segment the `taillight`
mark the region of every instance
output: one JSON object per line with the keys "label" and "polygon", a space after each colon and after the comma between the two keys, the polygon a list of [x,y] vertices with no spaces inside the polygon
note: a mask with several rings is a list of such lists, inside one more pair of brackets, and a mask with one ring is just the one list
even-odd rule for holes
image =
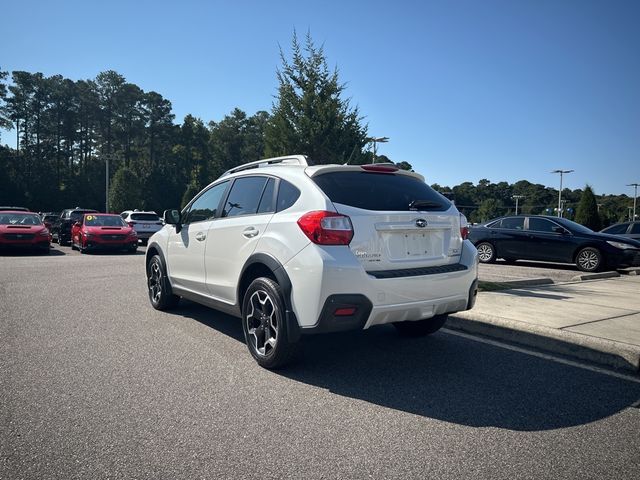
{"label": "taillight", "polygon": [[349,217],[337,213],[326,211],[312,211],[302,216],[297,222],[302,231],[313,243],[321,245],[348,245],[352,239],[354,234],[352,225]]}
{"label": "taillight", "polygon": [[467,239],[469,234],[469,228],[467,218],[462,214],[460,214],[460,230],[461,236],[463,240]]}

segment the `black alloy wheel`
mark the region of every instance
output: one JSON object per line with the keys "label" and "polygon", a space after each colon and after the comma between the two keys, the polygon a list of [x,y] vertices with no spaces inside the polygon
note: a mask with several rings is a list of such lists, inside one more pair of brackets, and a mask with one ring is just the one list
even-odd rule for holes
{"label": "black alloy wheel", "polygon": [[244,296],[242,308],[242,323],[246,344],[251,354],[260,366],[269,369],[282,367],[291,361],[297,350],[297,344],[289,342],[287,335],[287,328],[285,322],[285,309],[282,291],[278,283],[268,277],[261,277],[254,280],[248,288]]}
{"label": "black alloy wheel", "polygon": [[179,301],[180,297],[173,294],[163,263],[159,255],[154,255],[149,262],[147,268],[147,273],[148,293],[151,304],[156,310],[167,310],[177,305]]}

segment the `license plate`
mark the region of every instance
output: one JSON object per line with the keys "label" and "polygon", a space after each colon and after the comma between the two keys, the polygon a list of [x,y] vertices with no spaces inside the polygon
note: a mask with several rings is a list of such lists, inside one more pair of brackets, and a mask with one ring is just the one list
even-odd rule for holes
{"label": "license plate", "polygon": [[406,234],[406,238],[407,256],[422,256],[428,254],[427,245],[427,233],[417,233],[415,234]]}

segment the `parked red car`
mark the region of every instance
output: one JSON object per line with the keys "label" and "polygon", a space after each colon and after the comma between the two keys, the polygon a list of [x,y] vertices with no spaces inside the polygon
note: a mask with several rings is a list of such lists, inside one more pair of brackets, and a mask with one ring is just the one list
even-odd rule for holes
{"label": "parked red car", "polygon": [[0,248],[12,248],[31,249],[48,254],[50,250],[50,232],[42,222],[37,213],[18,211],[0,210]]}
{"label": "parked red car", "polygon": [[138,245],[138,238],[134,229],[124,222],[120,215],[95,213],[88,213],[83,216],[82,221],[78,221],[72,226],[71,233],[71,241],[73,249],[77,248],[82,253],[88,250],[125,250],[131,253],[135,253]]}

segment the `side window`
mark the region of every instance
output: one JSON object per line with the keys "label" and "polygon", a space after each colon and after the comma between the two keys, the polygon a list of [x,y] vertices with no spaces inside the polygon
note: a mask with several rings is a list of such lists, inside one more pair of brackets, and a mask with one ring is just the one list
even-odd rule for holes
{"label": "side window", "polygon": [[502,219],[501,224],[501,228],[515,230],[524,230],[524,217],[510,217]]}
{"label": "side window", "polygon": [[632,226],[630,233],[633,234],[640,234],[640,223],[634,223]]}
{"label": "side window", "polygon": [[301,192],[294,186],[290,183],[284,180],[281,180],[279,185],[277,201],[277,212],[283,211],[290,207],[296,202],[299,197]]}
{"label": "side window", "polygon": [[554,233],[554,228],[558,226],[549,220],[540,218],[530,217],[529,220],[529,230],[532,231],[546,232],[550,233]]}
{"label": "side window", "polygon": [[261,198],[257,213],[269,213],[275,211],[274,198],[275,179],[269,178]]}
{"label": "side window", "polygon": [[226,190],[229,182],[227,181],[214,186],[200,195],[190,207],[188,211],[183,214],[183,223],[186,224],[209,220],[216,217],[218,206],[222,197]]}
{"label": "side window", "polygon": [[244,215],[251,215],[257,213],[258,207],[267,179],[266,177],[259,177],[243,177],[235,180],[226,201],[223,212],[223,217],[230,217]]}

